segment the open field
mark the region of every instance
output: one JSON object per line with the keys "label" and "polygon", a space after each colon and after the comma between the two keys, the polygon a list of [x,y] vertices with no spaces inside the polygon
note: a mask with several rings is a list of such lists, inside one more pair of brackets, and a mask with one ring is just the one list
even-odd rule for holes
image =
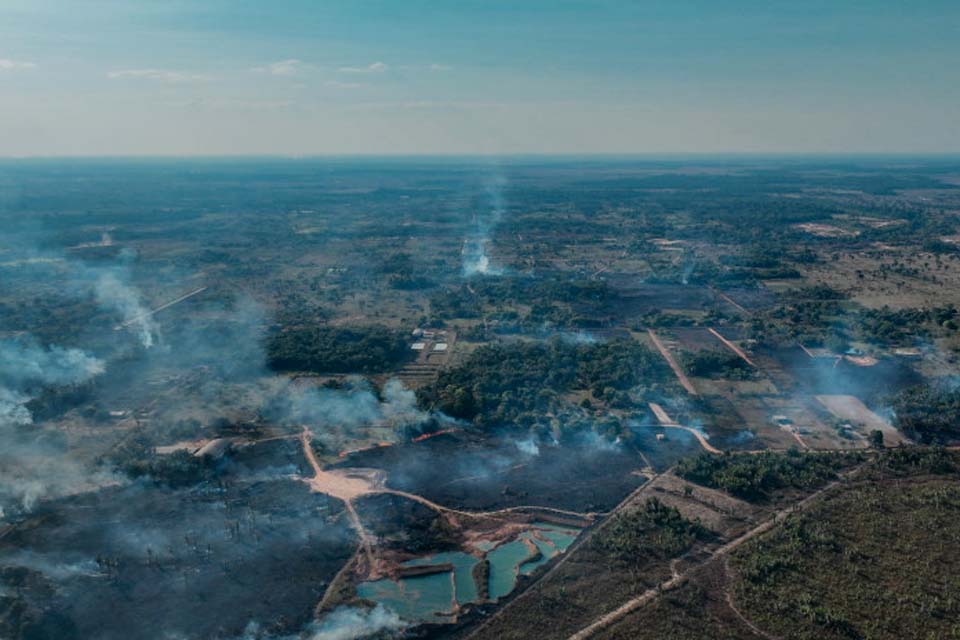
{"label": "open field", "polygon": [[683,583],[594,636],[601,638],[660,638],[705,639],[720,636],[730,638],[898,638],[915,636],[919,629],[933,637],[949,637],[957,632],[955,599],[943,596],[956,590],[956,554],[952,553],[960,505],[957,501],[956,471],[920,469],[906,474],[867,474],[823,496],[801,513],[789,516],[777,527],[737,549],[729,556],[703,564]]}

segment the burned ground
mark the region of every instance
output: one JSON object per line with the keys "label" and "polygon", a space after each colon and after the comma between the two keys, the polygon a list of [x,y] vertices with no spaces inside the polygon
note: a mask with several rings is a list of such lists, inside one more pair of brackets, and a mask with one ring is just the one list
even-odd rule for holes
{"label": "burned ground", "polygon": [[289,633],[307,624],[327,584],[355,549],[353,534],[342,519],[340,502],[310,492],[305,484],[290,480],[206,487],[179,491],[144,485],[108,489],[50,504],[22,524],[5,530],[0,542],[4,559],[3,636],[49,638],[155,638],[157,628],[189,639],[238,636],[251,621]]}
{"label": "burned ground", "polygon": [[593,439],[578,446],[537,444],[531,440],[523,449],[511,440],[488,441],[474,436],[457,434],[437,436],[413,445],[380,448],[351,455],[345,466],[383,468],[388,474],[387,486],[420,495],[447,507],[471,510],[492,510],[523,505],[544,506],[581,512],[606,511],[615,505],[632,490],[644,482],[644,476],[633,473],[645,467],[643,459],[628,449]]}

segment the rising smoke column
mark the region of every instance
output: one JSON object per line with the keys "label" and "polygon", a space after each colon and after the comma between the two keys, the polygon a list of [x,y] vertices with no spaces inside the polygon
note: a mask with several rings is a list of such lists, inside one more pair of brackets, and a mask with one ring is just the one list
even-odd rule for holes
{"label": "rising smoke column", "polygon": [[311,622],[302,632],[295,635],[277,636],[262,629],[259,624],[251,623],[240,638],[235,640],[358,640],[372,636],[381,637],[386,633],[393,637],[395,633],[405,628],[407,624],[392,610],[384,607],[381,603],[372,608],[339,607],[317,621]]}
{"label": "rising smoke column", "polygon": [[158,331],[158,326],[149,313],[149,309],[144,306],[139,291],[125,282],[116,271],[97,271],[94,287],[95,298],[100,306],[119,313],[124,317],[123,326],[130,326],[134,328],[143,347],[148,349],[154,345]]}
{"label": "rising smoke column", "polygon": [[91,488],[109,480],[109,474],[90,471],[67,455],[63,445],[42,431],[31,427],[33,420],[27,404],[44,386],[77,384],[85,382],[105,371],[103,361],[79,349],[67,349],[55,346],[45,348],[29,337],[0,341],[0,519],[9,511],[30,510],[38,499]]}
{"label": "rising smoke column", "polygon": [[396,379],[389,380],[384,386],[379,396],[367,380],[359,377],[347,378],[345,388],[333,389],[318,387],[300,387],[282,378],[277,378],[267,384],[272,387],[266,394],[263,411],[264,416],[277,422],[309,425],[319,440],[330,446],[339,446],[349,439],[353,430],[372,424],[384,424],[398,430],[423,424],[432,418],[445,422],[453,420],[441,414],[434,414],[422,411],[417,407],[415,394]]}
{"label": "rising smoke column", "polygon": [[491,264],[489,254],[489,247],[492,242],[492,234],[502,218],[505,209],[504,204],[503,189],[506,184],[506,180],[504,176],[498,173],[488,180],[485,185],[485,190],[490,202],[490,210],[487,214],[480,213],[476,214],[474,220],[474,229],[465,239],[462,252],[462,269],[464,276],[469,277],[477,275],[498,275],[502,273],[502,269]]}

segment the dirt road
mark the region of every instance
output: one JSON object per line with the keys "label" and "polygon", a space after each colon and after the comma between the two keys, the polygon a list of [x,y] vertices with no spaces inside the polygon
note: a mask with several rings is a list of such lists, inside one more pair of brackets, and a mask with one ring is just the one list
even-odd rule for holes
{"label": "dirt road", "polygon": [[695,396],[699,395],[695,388],[686,376],[678,364],[657,335],[652,329],[648,329],[648,334],[654,344],[674,373],[680,383],[691,395]]}
{"label": "dirt road", "polygon": [[657,419],[660,427],[667,428],[676,428],[685,430],[692,434],[706,451],[721,455],[722,451],[712,446],[707,440],[701,431],[695,429],[687,426],[681,425],[672,419],[663,407],[657,403],[650,402],[649,406]]}
{"label": "dirt road", "polygon": [[584,640],[605,629],[664,593],[682,585],[690,572],[708,562],[727,555],[746,542],[770,530],[792,514],[802,511],[822,495],[838,486],[863,469],[861,465],[791,506],[778,512],[772,517],[730,542],[716,549],[702,562],[648,590],[639,596],[628,601],[616,609],[602,616],[578,632],[570,636],[569,640]]}
{"label": "dirt road", "polygon": [[757,368],[757,366],[746,354],[742,349],[724,337],[719,332],[712,328],[708,328],[708,331],[718,339],[739,357],[752,367]]}

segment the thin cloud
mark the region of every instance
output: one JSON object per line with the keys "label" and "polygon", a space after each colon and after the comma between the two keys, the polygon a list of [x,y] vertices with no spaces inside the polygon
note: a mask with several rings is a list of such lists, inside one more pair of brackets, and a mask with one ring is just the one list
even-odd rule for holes
{"label": "thin cloud", "polygon": [[290,100],[253,100],[231,99],[193,99],[191,100],[169,101],[162,103],[166,106],[175,108],[194,109],[233,110],[266,111],[292,108],[296,103]]}
{"label": "thin cloud", "polygon": [[108,72],[107,77],[111,79],[139,79],[166,82],[170,83],[203,82],[209,80],[209,76],[198,74],[177,71],[157,69],[131,69],[127,70],[120,70]]}
{"label": "thin cloud", "polygon": [[303,62],[298,59],[288,59],[253,68],[250,71],[261,73],[267,73],[276,76],[295,76],[302,68]]}
{"label": "thin cloud", "polygon": [[388,66],[382,62],[378,61],[363,67],[342,67],[338,69],[339,72],[344,73],[381,73],[387,70]]}
{"label": "thin cloud", "polygon": [[331,80],[325,82],[324,85],[328,87],[339,89],[358,89],[367,85],[360,83],[341,82],[339,81]]}
{"label": "thin cloud", "polygon": [[429,65],[428,70],[436,72],[449,71],[453,69],[453,66],[447,65],[434,63]]}
{"label": "thin cloud", "polygon": [[37,65],[31,62],[0,58],[0,71],[10,71],[32,69]]}

